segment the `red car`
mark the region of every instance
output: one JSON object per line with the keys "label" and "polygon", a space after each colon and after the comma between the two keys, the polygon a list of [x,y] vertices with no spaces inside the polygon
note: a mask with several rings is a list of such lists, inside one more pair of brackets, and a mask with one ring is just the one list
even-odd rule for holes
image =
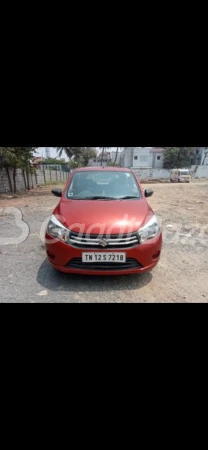
{"label": "red car", "polygon": [[95,275],[117,275],[143,273],[154,268],[160,259],[162,244],[162,234],[157,219],[147,201],[145,197],[150,197],[154,192],[150,189],[143,190],[136,176],[130,169],[118,168],[103,168],[87,168],[74,170],[71,174],[64,190],[54,189],[53,194],[61,198],[49,222],[46,233],[46,248],[49,261],[53,267],[62,272]]}

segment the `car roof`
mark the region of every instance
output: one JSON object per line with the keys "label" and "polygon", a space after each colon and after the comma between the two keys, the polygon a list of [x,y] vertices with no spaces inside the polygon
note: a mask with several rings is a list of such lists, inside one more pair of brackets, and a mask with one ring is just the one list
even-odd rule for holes
{"label": "car roof", "polygon": [[121,172],[131,172],[131,170],[127,168],[113,167],[85,167],[83,168],[79,168],[74,170],[74,172],[87,172],[91,171],[98,172],[112,171]]}

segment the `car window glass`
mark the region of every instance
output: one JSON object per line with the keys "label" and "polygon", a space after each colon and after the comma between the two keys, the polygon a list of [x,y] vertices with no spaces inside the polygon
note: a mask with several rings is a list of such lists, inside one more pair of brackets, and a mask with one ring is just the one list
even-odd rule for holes
{"label": "car window glass", "polygon": [[96,172],[91,171],[75,172],[68,190],[67,196],[71,199],[74,198],[82,198],[84,199],[93,196],[120,198],[127,196],[129,196],[141,198],[141,192],[139,187],[133,174],[129,172],[108,171],[102,171]]}

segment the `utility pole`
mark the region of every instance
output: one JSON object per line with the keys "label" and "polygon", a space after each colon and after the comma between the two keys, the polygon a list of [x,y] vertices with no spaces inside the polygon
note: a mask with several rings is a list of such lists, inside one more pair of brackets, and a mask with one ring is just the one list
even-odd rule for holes
{"label": "utility pole", "polygon": [[104,152],[106,148],[104,146],[102,149],[102,153],[101,164],[101,168],[103,164]]}
{"label": "utility pole", "polygon": [[119,147],[117,147],[115,159],[114,163],[116,164],[118,156],[118,153]]}
{"label": "utility pole", "polygon": [[102,151],[101,164],[101,168],[103,164],[104,150],[105,149],[103,146]]}

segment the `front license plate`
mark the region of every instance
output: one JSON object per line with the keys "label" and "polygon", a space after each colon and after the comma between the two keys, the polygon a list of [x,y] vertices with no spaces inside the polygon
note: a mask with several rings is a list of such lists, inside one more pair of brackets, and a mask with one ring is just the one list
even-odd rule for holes
{"label": "front license plate", "polygon": [[109,253],[111,252],[105,253],[97,253],[99,252],[94,253],[90,252],[92,253],[82,253],[82,262],[85,263],[105,262],[118,263],[126,263],[126,253]]}

